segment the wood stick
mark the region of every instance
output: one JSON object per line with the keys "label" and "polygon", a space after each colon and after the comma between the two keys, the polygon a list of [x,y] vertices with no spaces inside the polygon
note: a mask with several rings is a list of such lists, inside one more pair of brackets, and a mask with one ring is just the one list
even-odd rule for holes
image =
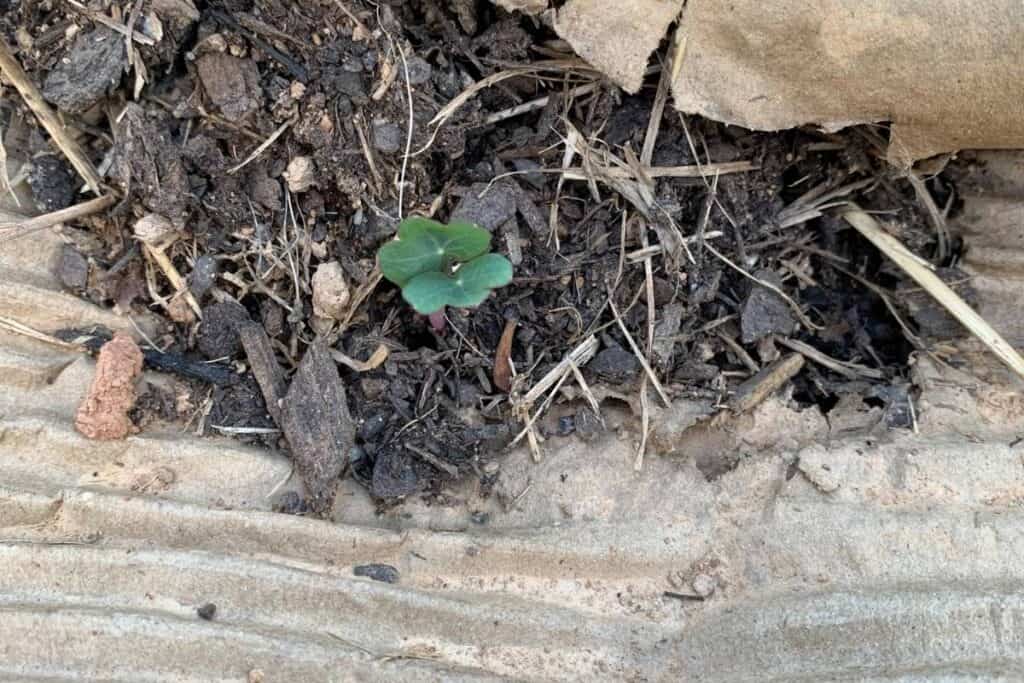
{"label": "wood stick", "polygon": [[16,239],[25,235],[63,223],[97,213],[113,205],[116,201],[116,197],[108,194],[53,212],[20,221],[0,222],[0,237]]}
{"label": "wood stick", "polygon": [[804,357],[798,353],[791,353],[763,369],[739,386],[728,404],[730,409],[736,413],[746,412],[763,402],[767,397],[782,387],[800,371],[804,364]]}
{"label": "wood stick", "polygon": [[187,302],[198,318],[202,319],[202,311],[197,301],[189,289],[186,281],[163,250],[164,249],[147,244],[143,244],[144,251],[158,266],[179,295],[183,295]]}
{"label": "wood stick", "polygon": [[39,90],[31,81],[3,39],[0,37],[0,71],[7,77],[22,96],[26,104],[35,114],[50,135],[55,145],[62,151],[90,189],[97,195],[101,194],[101,179],[95,168],[76,141],[69,136],[63,125],[50,107],[44,100]]}

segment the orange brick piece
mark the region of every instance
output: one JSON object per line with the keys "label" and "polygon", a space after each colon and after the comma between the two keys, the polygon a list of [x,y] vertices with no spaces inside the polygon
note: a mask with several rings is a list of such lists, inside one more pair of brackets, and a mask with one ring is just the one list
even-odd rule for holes
{"label": "orange brick piece", "polygon": [[142,372],[143,354],[132,338],[125,333],[118,333],[100,349],[96,366],[96,372],[86,397],[80,406],[75,419],[76,429],[87,438],[102,440],[124,439],[133,427],[128,415],[136,399],[135,380]]}

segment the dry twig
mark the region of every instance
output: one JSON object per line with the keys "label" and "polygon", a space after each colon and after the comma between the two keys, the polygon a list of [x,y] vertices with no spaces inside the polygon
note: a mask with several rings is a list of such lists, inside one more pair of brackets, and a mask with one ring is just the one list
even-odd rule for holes
{"label": "dry twig", "polygon": [[0,69],[22,96],[26,104],[35,114],[50,135],[55,145],[62,151],[90,189],[97,195],[101,194],[101,179],[92,163],[75,140],[71,138],[54,112],[44,100],[39,90],[31,81],[3,39],[0,37]]}
{"label": "dry twig", "polygon": [[228,170],[228,175],[233,175],[246,166],[258,157],[276,141],[289,127],[295,123],[296,119],[294,117],[285,122],[280,126],[265,140],[246,157],[242,162]]}
{"label": "dry twig", "polygon": [[987,322],[929,268],[921,264],[920,259],[893,236],[885,232],[873,217],[858,209],[844,212],[843,218],[881,251],[892,260],[987,347],[996,356],[1020,377],[1024,379],[1024,358]]}
{"label": "dry twig", "polygon": [[116,201],[116,197],[108,194],[53,212],[20,221],[10,222],[0,222],[0,238],[14,239],[73,220],[97,213],[113,205]]}

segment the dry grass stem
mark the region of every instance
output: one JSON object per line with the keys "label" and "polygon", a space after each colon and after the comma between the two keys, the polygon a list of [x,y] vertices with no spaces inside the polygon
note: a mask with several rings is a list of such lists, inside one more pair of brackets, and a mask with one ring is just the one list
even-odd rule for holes
{"label": "dry grass stem", "polygon": [[851,380],[863,378],[878,380],[885,379],[885,372],[858,364],[835,359],[809,345],[794,339],[776,336],[775,341],[780,344],[823,366]]}
{"label": "dry grass stem", "polygon": [[[100,12],[91,9],[76,0],[65,0],[69,6],[92,20],[105,26],[125,37],[127,41],[131,41],[146,46],[152,46],[156,44],[156,40],[148,35],[133,30],[134,20],[127,25],[123,24]],[[133,9],[133,13],[137,21],[138,12]]]}
{"label": "dry grass stem", "polygon": [[844,219],[895,263],[986,346],[995,355],[1020,377],[1024,379],[1024,358],[986,321],[930,269],[922,265],[919,259],[894,237],[883,230],[873,217],[861,210],[852,210],[843,214]]}
{"label": "dry grass stem", "polygon": [[7,222],[0,222],[0,238],[7,239],[14,239],[73,220],[95,214],[113,205],[118,200],[112,195],[105,195],[53,212],[19,221]]}
{"label": "dry grass stem", "polygon": [[202,311],[194,296],[188,288],[187,283],[163,249],[143,243],[143,251],[160,269],[173,287],[177,295],[184,296],[188,304],[198,318],[202,319]]}
{"label": "dry grass stem", "polygon": [[69,135],[57,116],[43,98],[39,90],[31,81],[3,39],[0,37],[0,69],[16,89],[50,135],[54,143],[63,153],[91,190],[98,195],[102,194],[100,177],[92,163],[75,140]]}
{"label": "dry grass stem", "polygon": [[924,206],[936,231],[938,248],[936,258],[939,262],[944,262],[949,254],[949,233],[944,212],[938,207],[923,181],[918,175],[911,173],[908,178],[919,200]]}
{"label": "dry grass stem", "polygon": [[77,352],[81,352],[85,350],[83,346],[71,342],[67,342],[42,332],[36,330],[13,319],[4,316],[0,316],[0,330],[30,338],[60,348]]}
{"label": "dry grass stem", "polygon": [[253,151],[245,160],[228,170],[228,175],[233,175],[257,158],[277,140],[289,127],[295,123],[296,119],[293,117],[280,126],[265,140],[257,147]]}
{"label": "dry grass stem", "polygon": [[608,295],[609,297],[608,302],[616,322],[623,333],[631,349],[641,365],[666,407],[671,406],[671,401],[650,365],[640,350],[638,346],[622,320],[621,316],[614,302],[613,292],[609,290]]}

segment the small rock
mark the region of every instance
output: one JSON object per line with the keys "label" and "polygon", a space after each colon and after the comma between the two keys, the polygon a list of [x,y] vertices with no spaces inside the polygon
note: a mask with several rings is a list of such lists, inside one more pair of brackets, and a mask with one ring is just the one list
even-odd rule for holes
{"label": "small rock", "polygon": [[189,325],[195,321],[195,315],[185,296],[175,296],[170,301],[167,306],[168,317],[175,323]]}
{"label": "small rock", "polygon": [[573,433],[576,428],[576,418],[572,415],[559,417],[557,432],[558,436],[567,436]]}
{"label": "small rock", "polygon": [[353,572],[354,576],[365,577],[377,581],[393,584],[398,582],[400,577],[398,570],[390,564],[372,564],[362,565],[354,567]]}
{"label": "small rock", "polygon": [[74,202],[76,187],[76,175],[64,160],[52,154],[46,154],[33,159],[28,181],[36,207],[42,212],[51,212],[66,208]]}
{"label": "small rock", "polygon": [[192,272],[188,276],[189,289],[197,299],[201,299],[215,283],[219,268],[215,259],[209,255],[200,255],[195,261]]}
{"label": "small rock", "polygon": [[592,442],[596,440],[600,434],[604,432],[605,428],[597,414],[588,407],[579,410],[575,417],[574,423],[575,431],[579,438],[586,442]]}
{"label": "small rock", "polygon": [[702,573],[696,576],[691,583],[691,587],[695,594],[702,598],[708,598],[714,593],[717,587],[717,581],[713,576]]}
{"label": "small rock", "polygon": [[120,83],[124,67],[125,43],[123,37],[106,28],[99,28],[78,37],[65,57],[60,60],[44,81],[43,92],[44,98],[62,110],[72,114],[82,114],[98,103]]}
{"label": "small rock", "polygon": [[79,291],[84,290],[88,282],[89,268],[87,259],[76,249],[70,245],[63,245],[57,270],[57,276],[63,286],[72,291]]}
{"label": "small rock", "polygon": [[312,297],[314,314],[320,317],[341,320],[346,314],[351,295],[349,286],[340,264],[336,262],[330,262],[319,265],[312,278],[313,295]]}
{"label": "small rock", "polygon": [[451,221],[457,220],[471,222],[492,232],[496,231],[507,221],[515,217],[517,209],[517,189],[508,182],[498,181],[488,188],[487,183],[474,183],[462,196],[451,216]]}
{"label": "small rock", "polygon": [[804,449],[798,454],[799,460],[797,465],[799,469],[811,483],[824,493],[832,493],[840,488],[844,472],[836,460],[829,457],[829,453],[822,445],[813,445]]}
{"label": "small rock", "polygon": [[375,148],[385,154],[394,154],[400,150],[403,142],[402,129],[394,123],[384,120],[378,119],[373,122],[372,133],[372,140]]}
{"label": "small rock", "polygon": [[432,73],[432,66],[425,60],[418,56],[414,56],[407,59],[408,78],[410,84],[414,86],[426,83],[430,80]]}
{"label": "small rock", "polygon": [[310,157],[304,156],[300,156],[292,159],[283,175],[287,183],[289,191],[296,193],[304,193],[316,184],[315,175],[316,171],[314,163]]}
{"label": "small rock", "polygon": [[224,117],[233,122],[238,122],[262,106],[259,70],[252,59],[243,59],[219,52],[209,52],[198,58],[196,64],[198,74],[208,98],[220,111]]}
{"label": "small rock", "polygon": [[418,474],[402,450],[394,449],[388,449],[377,455],[373,470],[371,490],[373,497],[384,499],[395,499],[416,493],[422,489]]}
{"label": "small rock", "polygon": [[323,87],[335,90],[347,96],[355,103],[361,103],[367,100],[367,90],[365,80],[361,73],[348,71],[341,68],[336,68],[332,70],[326,70]]}
{"label": "small rock", "polygon": [[[788,303],[774,291],[762,286],[754,285],[741,310],[741,320],[742,342],[748,345],[770,334],[789,335],[793,333],[796,323]],[[755,277],[782,290],[782,279],[772,271],[763,269],[754,273]]]}
{"label": "small rock", "polygon": [[249,183],[251,195],[254,201],[270,211],[278,211],[282,209],[281,198],[281,189],[279,181],[271,178],[263,172],[259,172],[252,176]]}
{"label": "small rock", "polygon": [[205,621],[211,621],[214,619],[217,609],[215,604],[211,603],[207,603],[199,607],[196,610],[198,616]]}
{"label": "small rock", "polygon": [[148,245],[155,246],[164,245],[171,241],[176,232],[175,227],[169,219],[159,214],[151,213],[139,219],[133,227],[133,235],[140,241]]}
{"label": "small rock", "polygon": [[128,414],[134,405],[136,397],[135,381],[142,371],[143,354],[132,338],[125,333],[118,333],[101,348],[97,360],[95,373],[87,395],[76,413],[75,426],[80,433],[90,439],[113,440],[125,438],[131,430],[132,424]]}
{"label": "small rock", "polygon": [[240,324],[251,322],[248,311],[241,305],[233,301],[210,304],[202,309],[203,314],[197,342],[200,352],[210,360],[235,356],[241,349],[241,343],[238,330]]}
{"label": "small rock", "polygon": [[634,354],[619,346],[613,345],[600,351],[588,365],[588,369],[594,373],[602,380],[614,385],[620,385],[629,383],[637,377],[642,367]]}

